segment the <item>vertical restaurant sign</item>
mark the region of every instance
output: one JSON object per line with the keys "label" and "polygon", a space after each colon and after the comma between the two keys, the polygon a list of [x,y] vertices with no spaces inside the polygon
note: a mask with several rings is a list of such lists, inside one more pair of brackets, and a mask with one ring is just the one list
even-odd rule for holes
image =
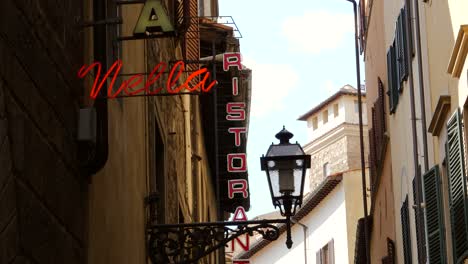
{"label": "vertical restaurant sign", "polygon": [[[247,175],[246,138],[247,129],[246,124],[246,108],[247,104],[246,99],[246,91],[239,91],[240,87],[244,89],[247,87],[239,85],[241,70],[242,72],[241,53],[223,53],[223,69],[224,73],[235,73],[228,76],[231,78],[227,83],[230,89],[223,87],[224,83],[220,83],[222,88],[218,89],[218,93],[222,93],[220,101],[223,107],[225,103],[225,111],[220,111],[224,116],[219,124],[220,130],[227,130],[225,131],[220,131],[220,165],[225,164],[225,166],[220,166],[221,178],[223,174],[226,178],[224,182],[227,184],[227,208],[229,212],[235,207],[233,221],[247,221],[247,217],[243,205],[242,199],[246,199],[249,197]],[[242,250],[248,251],[250,246],[248,233],[246,235],[231,241],[230,250],[236,252],[236,245],[240,246]],[[233,264],[247,264],[251,262],[245,259],[233,260]],[[223,146],[223,144],[229,144],[229,146]],[[229,137],[226,141],[224,137]]]}

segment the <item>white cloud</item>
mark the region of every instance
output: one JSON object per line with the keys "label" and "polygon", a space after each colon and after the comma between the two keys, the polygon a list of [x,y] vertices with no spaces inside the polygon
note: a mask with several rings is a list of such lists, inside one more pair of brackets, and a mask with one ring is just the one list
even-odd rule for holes
{"label": "white cloud", "polygon": [[306,11],[302,16],[292,16],[285,19],[282,24],[281,33],[287,38],[289,45],[289,50],[296,52],[303,52],[311,54],[317,54],[325,50],[331,50],[335,49],[341,45],[346,34],[354,32],[354,20],[351,14],[335,13],[321,10],[323,11]]}
{"label": "white cloud", "polygon": [[252,87],[251,110],[251,117],[257,117],[262,116],[270,112],[275,111],[282,110],[284,106],[283,101],[286,96],[298,83],[299,77],[295,70],[293,68],[291,64],[258,63],[254,61],[244,57],[242,63],[252,70]]}

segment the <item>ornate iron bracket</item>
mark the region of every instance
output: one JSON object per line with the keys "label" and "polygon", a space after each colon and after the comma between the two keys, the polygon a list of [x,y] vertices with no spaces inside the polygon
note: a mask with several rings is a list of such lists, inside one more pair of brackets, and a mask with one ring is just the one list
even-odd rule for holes
{"label": "ornate iron bracket", "polygon": [[248,234],[252,236],[254,232],[259,233],[265,239],[272,241],[278,239],[280,232],[279,228],[276,224],[285,224],[290,225],[290,220],[288,216],[286,219],[263,220],[251,221],[217,222],[203,223],[179,224],[155,225],[149,227],[147,231],[149,255],[154,264],[162,263],[167,264],[173,263],[182,264],[196,263],[197,261],[218,249],[224,246],[230,241],[244,234]]}

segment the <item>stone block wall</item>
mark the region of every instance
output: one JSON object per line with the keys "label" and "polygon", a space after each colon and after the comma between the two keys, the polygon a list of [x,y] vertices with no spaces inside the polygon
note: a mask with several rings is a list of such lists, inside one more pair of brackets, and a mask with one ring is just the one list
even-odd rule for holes
{"label": "stone block wall", "polygon": [[310,181],[310,186],[311,190],[315,189],[324,179],[324,172],[323,168],[325,163],[328,162],[330,167],[330,174],[343,171],[348,169],[347,154],[347,144],[346,137],[343,137],[326,146],[314,153],[311,157],[311,168],[309,169]]}
{"label": "stone block wall", "polygon": [[[313,190],[324,180],[324,163],[329,162],[330,174],[352,170],[361,168],[360,149],[360,145],[359,136],[350,134],[343,136],[312,154],[311,159],[311,168],[309,169],[310,185],[310,189]],[[367,136],[364,137],[365,147],[365,153],[366,165],[367,167],[368,153],[368,141]]]}
{"label": "stone block wall", "polygon": [[6,0],[2,2],[0,21],[0,58],[2,62],[0,66],[0,263],[35,263],[39,264],[62,263],[86,263],[86,211],[87,181],[79,174],[77,158],[76,132],[77,114],[79,106],[78,97],[81,87],[76,81],[75,72],[82,62],[82,42],[79,31],[75,24],[75,18],[82,13],[82,1],[20,1]]}

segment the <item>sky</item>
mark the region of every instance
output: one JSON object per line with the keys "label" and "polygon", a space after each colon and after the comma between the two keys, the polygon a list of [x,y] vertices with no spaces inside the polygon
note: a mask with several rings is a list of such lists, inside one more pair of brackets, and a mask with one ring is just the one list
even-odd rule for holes
{"label": "sky", "polygon": [[[232,16],[242,35],[240,47],[243,58],[243,64],[252,70],[252,91],[250,121],[248,134],[247,155],[251,207],[247,214],[249,219],[275,210],[272,204],[265,172],[260,170],[260,156],[265,153],[272,142],[279,143],[274,136],[285,125],[286,129],[294,134],[292,142],[298,141],[302,146],[308,143],[306,122],[296,120],[300,115],[304,114],[346,84],[356,87],[356,78],[354,44],[354,25],[352,4],[344,0],[296,0],[292,1],[276,0],[219,0],[219,16]],[[361,70],[361,80],[364,81],[364,72]]]}

